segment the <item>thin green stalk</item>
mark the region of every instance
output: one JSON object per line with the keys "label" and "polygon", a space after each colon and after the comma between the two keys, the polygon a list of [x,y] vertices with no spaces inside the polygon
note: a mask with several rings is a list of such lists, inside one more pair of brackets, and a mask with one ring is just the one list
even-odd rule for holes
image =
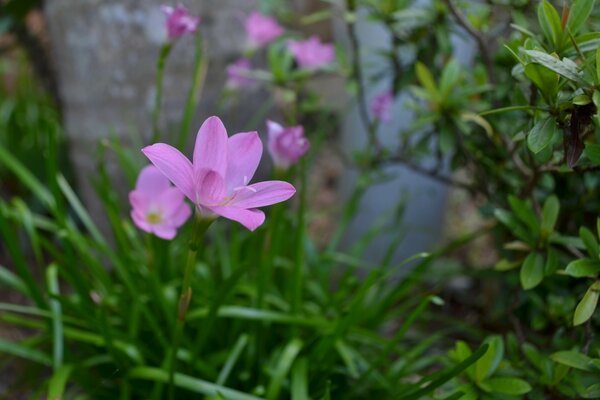
{"label": "thin green stalk", "polygon": [[193,116],[201,94],[208,66],[208,61],[207,57],[204,57],[204,48],[205,46],[203,36],[199,33],[196,38],[196,47],[194,67],[192,81],[186,102],[178,139],[176,143],[178,148],[183,148],[186,144]]}
{"label": "thin green stalk", "polygon": [[301,159],[298,165],[299,167],[299,176],[300,186],[298,191],[299,195],[299,203],[297,219],[298,223],[297,236],[295,245],[296,245],[295,263],[294,263],[292,283],[293,287],[292,304],[292,312],[296,315],[300,313],[302,302],[302,297],[303,285],[302,276],[304,271],[305,259],[305,223],[306,201],[306,167],[305,160]]}
{"label": "thin green stalk", "polygon": [[166,61],[172,49],[172,42],[167,42],[161,48],[157,65],[156,88],[156,92],[152,117],[152,127],[153,133],[152,138],[152,142],[158,141],[160,135],[159,126],[160,111],[161,107],[163,87],[164,69],[165,69]]}
{"label": "thin green stalk", "polygon": [[187,313],[192,296],[191,279],[196,261],[196,257],[200,246],[206,232],[213,220],[199,219],[199,218],[194,221],[192,236],[190,241],[186,266],[184,272],[180,297],[178,305],[176,323],[171,346],[169,368],[169,399],[173,400],[175,397],[175,383],[174,379],[177,354],[179,347]]}

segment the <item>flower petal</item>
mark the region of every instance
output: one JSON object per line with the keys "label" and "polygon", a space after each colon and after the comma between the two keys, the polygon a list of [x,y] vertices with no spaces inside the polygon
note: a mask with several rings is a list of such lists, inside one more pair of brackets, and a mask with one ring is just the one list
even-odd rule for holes
{"label": "flower petal", "polygon": [[263,223],[265,219],[265,215],[262,211],[254,209],[246,209],[228,206],[218,206],[214,207],[210,207],[210,210],[221,216],[238,222],[251,231],[253,231]]}
{"label": "flower petal", "polygon": [[157,168],[153,165],[148,165],[141,170],[136,182],[136,191],[149,196],[155,195],[170,187],[169,179]]}
{"label": "flower petal", "polygon": [[148,208],[150,204],[150,200],[149,200],[148,196],[136,190],[129,192],[129,201],[133,209],[141,213],[145,213]]}
{"label": "flower petal", "polygon": [[163,239],[169,240],[173,239],[176,235],[176,229],[169,225],[161,224],[159,225],[153,225],[152,228],[152,232],[157,236]]}
{"label": "flower petal", "polygon": [[130,213],[132,219],[137,227],[142,230],[149,233],[151,232],[151,228],[149,224],[146,221],[140,214],[140,213],[135,210]]}
{"label": "flower petal", "polygon": [[285,201],[294,195],[296,191],[292,185],[283,181],[267,181],[245,186],[238,191],[229,205],[236,207],[248,209],[266,206]]}
{"label": "flower petal", "polygon": [[224,178],[220,174],[213,170],[201,169],[197,172],[196,179],[196,198],[195,203],[204,206],[210,206],[222,203],[226,195]]}
{"label": "flower petal", "polygon": [[158,207],[165,218],[167,218],[176,213],[182,204],[184,204],[184,196],[182,192],[178,189],[174,187],[171,187],[166,190],[158,194],[158,196],[155,196],[155,203]]}
{"label": "flower petal", "polygon": [[257,132],[246,132],[236,134],[229,138],[228,143],[227,158],[227,168],[226,183],[229,194],[234,188],[247,185],[254,175],[262,157],[263,146]]}
{"label": "flower petal", "polygon": [[189,198],[194,202],[195,196],[193,170],[191,163],[179,150],[169,145],[162,143],[158,143],[145,147],[142,151],[151,162],[177,187]]}
{"label": "flower petal", "polygon": [[180,207],[176,211],[176,212],[169,217],[169,223],[177,227],[178,227],[184,224],[192,214],[190,206],[186,203],[182,203]]}
{"label": "flower petal", "polygon": [[198,132],[196,139],[193,157],[193,165],[196,172],[202,169],[214,170],[222,177],[226,177],[227,159],[227,145],[228,139],[227,132],[221,120],[214,116],[209,118],[203,123]]}

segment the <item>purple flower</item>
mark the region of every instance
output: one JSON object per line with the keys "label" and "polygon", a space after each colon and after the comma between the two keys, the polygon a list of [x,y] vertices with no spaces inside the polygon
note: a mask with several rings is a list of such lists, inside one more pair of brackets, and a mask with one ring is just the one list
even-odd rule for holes
{"label": "purple flower", "polygon": [[237,221],[250,230],[254,230],[264,222],[265,214],[257,208],[285,201],[294,195],[295,189],[291,184],[281,181],[270,181],[248,184],[257,169],[262,153],[262,144],[257,132],[238,133],[228,138],[226,129],[219,117],[210,117],[202,125],[197,135],[193,156],[193,163],[178,150],[168,144],[158,143],[145,147],[142,151],[159,170],[195,204],[199,213],[208,218],[220,216]]}
{"label": "purple flower", "polygon": [[227,84],[230,88],[237,89],[246,87],[252,84],[253,80],[247,75],[251,70],[251,61],[245,58],[241,58],[234,63],[228,65],[226,69],[228,77]]}
{"label": "purple flower", "polygon": [[184,224],[191,215],[191,208],[185,203],[183,193],[178,189],[172,186],[169,181],[156,167],[149,165],[144,168],[138,177],[135,190],[129,193],[129,200],[132,207],[131,216],[135,224],[145,232],[152,233],[163,239],[171,239],[175,237],[177,228]]}
{"label": "purple flower", "polygon": [[376,119],[382,122],[389,122],[392,120],[391,109],[393,105],[394,101],[394,94],[390,91],[386,91],[381,93],[374,98],[371,103],[371,111]]}
{"label": "purple flower", "polygon": [[284,33],[284,28],[280,26],[274,18],[264,15],[257,11],[253,11],[245,20],[245,29],[250,43],[252,47],[259,47],[269,43]]}
{"label": "purple flower", "polygon": [[288,48],[292,53],[296,61],[301,68],[312,69],[316,69],[324,65],[331,63],[335,58],[335,49],[333,45],[321,43],[320,39],[316,36],[313,36],[308,39],[303,41],[296,41],[290,40],[288,43]]}
{"label": "purple flower", "polygon": [[276,167],[285,169],[297,162],[299,158],[307,152],[310,146],[309,142],[304,135],[304,130],[302,126],[283,127],[279,124],[269,120],[267,121],[268,131],[268,149]]}
{"label": "purple flower", "polygon": [[186,7],[180,4],[174,7],[164,5],[160,7],[167,17],[166,26],[169,39],[174,40],[186,34],[196,32],[200,19],[201,18],[190,15]]}

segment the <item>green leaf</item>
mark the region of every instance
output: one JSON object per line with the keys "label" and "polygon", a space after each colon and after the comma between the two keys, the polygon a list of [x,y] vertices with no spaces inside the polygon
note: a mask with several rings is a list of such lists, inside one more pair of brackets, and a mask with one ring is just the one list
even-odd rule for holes
{"label": "green leaf", "polygon": [[[584,153],[587,158],[593,163],[597,165],[600,165],[600,144],[590,143],[586,143],[585,146]],[[600,45],[599,48],[600,50]]]}
{"label": "green leaf", "polygon": [[561,21],[557,11],[547,0],[543,0],[538,6],[537,15],[540,26],[545,37],[553,44],[555,48],[559,47],[559,41],[561,40],[563,31],[562,30]]}
{"label": "green leaf", "polygon": [[497,369],[504,355],[504,344],[501,336],[495,335],[487,338],[484,342],[489,345],[488,351],[485,354],[475,365],[475,377],[477,382],[480,382],[491,376]]}
{"label": "green leaf", "polygon": [[542,233],[547,235],[553,232],[558,216],[560,208],[560,205],[558,199],[554,194],[546,199],[543,206],[542,213],[541,223]]}
{"label": "green leaf", "polygon": [[587,277],[592,277],[596,275],[600,270],[600,262],[595,260],[587,259],[579,259],[571,262],[566,266],[565,272],[569,275],[576,278]]}
{"label": "green leaf", "polygon": [[549,102],[553,102],[558,90],[558,85],[560,77],[558,74],[541,65],[533,63],[530,63],[524,66],[524,75],[528,78],[540,89],[545,98]]}
{"label": "green leaf", "polygon": [[505,210],[499,209],[495,209],[494,214],[495,218],[508,228],[512,233],[514,235],[525,242],[531,244],[532,242],[532,238],[529,230],[525,229],[515,216],[509,212]]}
{"label": "green leaf", "polygon": [[531,57],[532,61],[544,66],[550,70],[555,72],[565,78],[584,85],[588,85],[582,77],[578,65],[569,59],[565,58],[561,60],[549,54],[536,50],[522,50]]}
{"label": "green leaf", "polygon": [[18,357],[23,358],[32,362],[41,364],[45,366],[51,366],[52,364],[51,358],[43,352],[39,350],[17,343],[0,338],[0,353],[3,353]]}
{"label": "green leaf", "polygon": [[249,335],[245,334],[240,335],[227,359],[220,372],[216,382],[217,385],[223,385],[226,381],[230,374],[234,366],[248,342],[248,336]]}
{"label": "green leaf", "polygon": [[288,374],[294,361],[302,348],[302,340],[295,338],[290,341],[283,350],[281,356],[278,361],[266,393],[266,398],[272,400],[279,398],[279,394],[284,380]]}
{"label": "green leaf", "polygon": [[558,268],[558,257],[557,252],[553,247],[549,246],[548,247],[547,254],[546,263],[544,267],[544,272],[545,276],[550,276],[554,274]]}
{"label": "green leaf", "polygon": [[64,340],[63,333],[62,310],[61,303],[55,298],[60,295],[58,277],[58,269],[57,265],[53,263],[46,270],[46,278],[48,293],[52,297],[49,302],[51,314],[52,314],[52,330],[53,352],[53,367],[56,372],[62,366],[63,358]]}
{"label": "green leaf", "polygon": [[548,117],[541,120],[537,121],[529,133],[527,137],[528,148],[534,153],[537,154],[553,142],[553,140],[557,135],[558,131],[555,123],[553,117]]}
{"label": "green leaf", "polygon": [[[174,382],[176,386],[197,393],[203,394],[206,396],[223,396],[229,400],[262,400],[261,398],[219,385],[179,373],[175,373]],[[148,380],[156,382],[165,383],[169,382],[169,373],[159,368],[147,367],[135,367],[129,371],[129,378]]]}
{"label": "green leaf", "polygon": [[581,393],[580,393],[582,397],[588,399],[586,398],[595,399],[600,398],[600,383],[596,383],[598,384],[593,384],[588,387]]}
{"label": "green leaf", "polygon": [[[450,380],[458,375],[482,357],[486,352],[488,348],[488,344],[483,344],[477,351],[455,366],[435,375],[436,378],[432,380],[431,377],[425,377],[415,385],[418,389],[405,394],[396,399],[398,400],[414,400],[421,399],[426,395],[430,393]],[[425,385],[428,381],[430,383]]]}
{"label": "green leaf", "polygon": [[574,327],[582,324],[589,320],[592,316],[596,308],[598,301],[600,297],[600,292],[597,286],[600,281],[596,281],[596,283],[589,287],[586,293],[582,299],[577,306],[574,314],[573,321]]}
{"label": "green leaf", "polygon": [[69,376],[73,370],[73,365],[63,365],[54,372],[49,382],[48,395],[47,400],[59,400],[63,399],[64,390],[68,381]]}
{"label": "green leaf", "polygon": [[596,49],[596,73],[597,83],[600,83],[600,47],[599,45]]}
{"label": "green leaf", "polygon": [[596,239],[594,234],[588,229],[584,227],[580,227],[579,234],[584,244],[589,255],[595,260],[599,260],[600,251],[600,247]]}
{"label": "green leaf", "polygon": [[523,222],[528,226],[528,228],[535,232],[539,231],[539,222],[534,210],[530,203],[526,201],[520,199],[516,196],[510,195],[508,199],[509,204],[514,214]]}
{"label": "green leaf", "polygon": [[449,96],[449,95],[452,90],[458,83],[461,77],[461,66],[455,59],[451,59],[445,66],[442,72],[440,79],[440,93],[442,98]]}
{"label": "green leaf", "polygon": [[482,382],[481,387],[485,390],[489,392],[498,393],[509,395],[516,396],[522,395],[528,393],[532,388],[527,382],[523,380],[518,378],[508,377],[493,377],[495,378],[490,378]]}
{"label": "green leaf", "polygon": [[356,379],[359,375],[357,367],[355,360],[355,356],[350,347],[346,344],[344,340],[338,339],[335,344],[335,348],[342,359],[348,370],[351,377]]}
{"label": "green leaf", "polygon": [[588,18],[592,11],[594,6],[595,0],[574,0],[571,6],[570,11],[569,17],[567,21],[567,27],[571,35],[575,36],[584,24]]}
{"label": "green leaf", "polygon": [[572,350],[570,351],[560,351],[552,354],[550,357],[552,360],[560,364],[577,369],[585,371],[589,371],[591,369],[589,364],[591,360],[588,356],[577,351]]}
{"label": "green leaf", "polygon": [[292,370],[291,393],[291,400],[309,400],[309,394],[308,363],[306,358],[300,358],[294,365]]}
{"label": "green leaf", "polygon": [[416,72],[417,78],[422,86],[430,93],[433,99],[438,99],[438,90],[434,79],[429,69],[421,62],[417,62],[416,67]]}
{"label": "green leaf", "polygon": [[27,286],[24,281],[12,272],[3,266],[0,265],[0,286],[7,286],[17,291],[26,296],[30,296]]}
{"label": "green leaf", "polygon": [[55,207],[55,200],[51,193],[47,189],[26,167],[21,164],[21,162],[7,151],[4,146],[0,146],[0,163],[2,163],[10,170],[14,173],[19,180],[19,182],[29,189],[39,200],[51,209]]}
{"label": "green leaf", "polygon": [[537,286],[543,280],[544,274],[544,257],[540,254],[536,252],[529,254],[523,263],[520,272],[520,279],[523,289],[528,290],[533,288]]}

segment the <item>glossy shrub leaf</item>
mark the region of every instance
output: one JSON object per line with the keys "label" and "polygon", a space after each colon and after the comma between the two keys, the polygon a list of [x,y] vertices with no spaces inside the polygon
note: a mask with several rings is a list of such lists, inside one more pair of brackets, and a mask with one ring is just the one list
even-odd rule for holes
{"label": "glossy shrub leaf", "polygon": [[591,369],[589,364],[591,360],[588,356],[577,351],[571,350],[569,351],[560,351],[552,354],[550,357],[552,360],[560,364],[565,365],[569,367],[581,370],[588,371]]}
{"label": "glossy shrub leaf", "polygon": [[553,101],[558,90],[559,76],[558,74],[541,65],[533,63],[525,65],[524,70],[525,75],[538,87],[548,102]]}
{"label": "glossy shrub leaf", "polygon": [[553,142],[554,139],[558,132],[556,125],[552,117],[548,117],[537,122],[530,131],[527,137],[527,141],[528,147],[532,152],[536,154],[540,152]]}
{"label": "glossy shrub leaf", "polygon": [[559,47],[560,41],[562,37],[562,28],[560,18],[558,13],[551,3],[546,0],[543,0],[538,7],[538,20],[545,36],[555,47]]}
{"label": "glossy shrub leaf", "polygon": [[494,214],[495,218],[508,228],[512,233],[513,235],[527,243],[532,243],[533,239],[529,230],[525,228],[513,214],[505,210],[499,209],[495,209]]}
{"label": "glossy shrub leaf", "polygon": [[539,231],[539,222],[534,210],[530,203],[526,201],[522,200],[515,196],[511,195],[507,198],[512,211],[522,222],[526,224],[528,228],[535,232]]}
{"label": "glossy shrub leaf", "polygon": [[516,396],[525,394],[531,391],[532,388],[529,383],[524,380],[518,378],[510,377],[493,377],[495,378],[490,378],[483,382],[480,386],[485,390],[490,392]]}
{"label": "glossy shrub leaf", "polygon": [[579,31],[586,21],[591,13],[595,4],[595,0],[574,0],[571,5],[569,17],[567,21],[567,27],[571,35],[575,36],[578,31]]}
{"label": "glossy shrub leaf", "polygon": [[540,253],[534,252],[528,255],[523,264],[520,271],[520,279],[523,289],[528,290],[533,288],[537,286],[543,280],[544,274],[544,258]]}
{"label": "glossy shrub leaf", "polygon": [[565,270],[567,274],[571,276],[576,278],[587,277],[592,277],[596,275],[600,270],[600,262],[595,260],[587,259],[579,259],[573,261],[568,264]]}
{"label": "glossy shrub leaf", "polygon": [[574,313],[573,322],[574,326],[580,325],[584,323],[589,320],[592,316],[597,306],[600,295],[600,281],[598,281],[589,287],[586,293],[577,306]]}
{"label": "glossy shrub leaf", "polygon": [[542,233],[548,234],[552,232],[556,223],[558,217],[560,206],[557,196],[551,195],[553,196],[548,197],[544,203],[542,210],[542,214],[541,223]]}
{"label": "glossy shrub leaf", "polygon": [[579,234],[585,246],[588,253],[592,259],[597,260],[599,259],[600,247],[598,243],[594,234],[590,230],[585,227],[580,227]]}
{"label": "glossy shrub leaf", "polygon": [[438,91],[436,85],[434,78],[429,69],[422,63],[418,62],[416,65],[416,72],[417,78],[420,84],[431,94],[433,98],[437,98]]}
{"label": "glossy shrub leaf", "polygon": [[502,360],[504,353],[504,343],[501,336],[496,335],[487,338],[484,342],[489,345],[488,351],[485,354],[475,365],[475,375],[476,381],[480,382],[493,375]]}
{"label": "glossy shrub leaf", "polygon": [[565,58],[561,60],[551,55],[538,50],[523,50],[528,55],[529,55],[533,62],[535,62],[543,66],[569,80],[582,84],[586,84],[581,75],[578,65],[569,59]]}
{"label": "glossy shrub leaf", "polygon": [[559,264],[558,263],[558,258],[557,251],[553,248],[550,245],[548,248],[546,262],[544,268],[544,272],[545,276],[549,276],[555,273],[558,268]]}
{"label": "glossy shrub leaf", "polygon": [[[584,153],[587,158],[593,163],[597,165],[600,165],[600,146],[599,144],[591,143],[586,143],[585,146]],[[599,48],[600,50],[600,45]]]}

